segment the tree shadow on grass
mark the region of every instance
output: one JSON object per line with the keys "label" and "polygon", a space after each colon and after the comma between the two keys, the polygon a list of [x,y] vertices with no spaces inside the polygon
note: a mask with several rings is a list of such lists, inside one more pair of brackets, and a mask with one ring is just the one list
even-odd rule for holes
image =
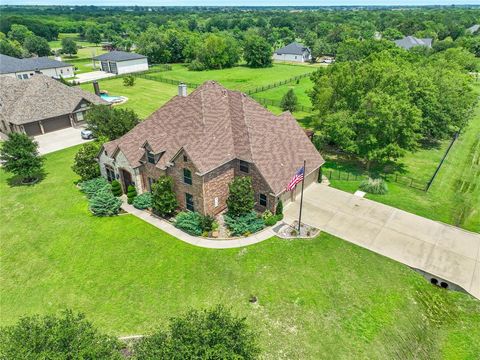
{"label": "tree shadow on grass", "polygon": [[7,179],[7,184],[11,187],[30,187],[34,186],[38,184],[44,180],[47,174],[45,171],[42,171],[37,177],[34,181],[28,182],[23,182],[21,177],[15,175]]}

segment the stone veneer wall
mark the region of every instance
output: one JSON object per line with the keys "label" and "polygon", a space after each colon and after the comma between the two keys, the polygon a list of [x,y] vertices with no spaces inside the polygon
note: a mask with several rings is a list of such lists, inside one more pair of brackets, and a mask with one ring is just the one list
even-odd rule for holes
{"label": "stone veneer wall", "polygon": [[[120,182],[123,188],[123,183],[120,174],[120,169],[124,169],[130,173],[135,184],[136,189],[139,194],[143,192],[142,183],[142,178],[140,173],[139,168],[132,168],[124,154],[120,150],[115,159],[115,160],[106,155],[104,151],[99,155],[99,160],[101,175],[106,178],[107,177],[106,172],[105,165],[108,165],[115,170],[116,179]],[[126,189],[123,190],[126,192]]]}

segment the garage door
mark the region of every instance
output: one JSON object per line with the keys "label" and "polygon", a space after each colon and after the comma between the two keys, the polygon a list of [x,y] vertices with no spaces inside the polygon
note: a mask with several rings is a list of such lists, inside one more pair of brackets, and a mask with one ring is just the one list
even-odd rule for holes
{"label": "garage door", "polygon": [[53,118],[45,120],[42,121],[42,123],[45,133],[54,131],[66,128],[72,126],[68,117],[56,117],[58,118]]}
{"label": "garage door", "polygon": [[26,124],[23,125],[26,132],[28,136],[35,136],[40,135],[42,134],[41,129],[38,122],[34,122]]}

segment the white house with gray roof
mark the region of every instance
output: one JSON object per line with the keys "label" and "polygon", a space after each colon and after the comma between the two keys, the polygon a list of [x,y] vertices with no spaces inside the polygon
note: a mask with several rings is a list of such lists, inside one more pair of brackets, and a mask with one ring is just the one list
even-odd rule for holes
{"label": "white house with gray roof", "polygon": [[75,77],[74,70],[74,66],[70,64],[60,61],[51,59],[47,57],[36,57],[20,59],[6,55],[0,54],[0,75],[3,75],[20,79],[28,79],[36,73],[40,73],[50,77],[59,79],[60,77],[67,78]]}
{"label": "white house with gray roof", "polygon": [[312,57],[310,49],[302,44],[296,42],[292,42],[286,46],[276,50],[273,55],[273,59],[279,61],[302,62],[300,63],[311,61]]}
{"label": "white house with gray roof", "polygon": [[399,47],[409,50],[414,47],[420,46],[423,47],[431,48],[432,46],[433,39],[431,38],[417,38],[413,36],[407,36],[403,38],[398,40],[395,40],[394,43]]}
{"label": "white house with gray roof", "polygon": [[99,61],[101,66],[102,71],[119,75],[129,73],[139,72],[148,70],[148,64],[147,57],[139,54],[121,51],[111,51],[111,52],[100,55],[92,58],[95,61]]}

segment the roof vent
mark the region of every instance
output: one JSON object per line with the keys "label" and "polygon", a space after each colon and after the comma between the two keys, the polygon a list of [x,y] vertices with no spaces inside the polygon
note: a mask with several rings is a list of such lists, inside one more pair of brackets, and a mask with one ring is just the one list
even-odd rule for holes
{"label": "roof vent", "polygon": [[178,96],[185,97],[187,96],[187,85],[183,83],[180,83],[178,86]]}

